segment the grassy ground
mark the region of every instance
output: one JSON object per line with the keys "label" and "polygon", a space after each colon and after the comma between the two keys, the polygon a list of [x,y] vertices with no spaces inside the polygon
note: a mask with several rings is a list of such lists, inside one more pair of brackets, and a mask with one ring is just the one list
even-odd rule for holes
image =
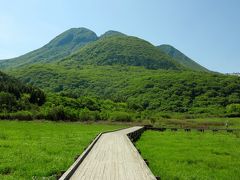
{"label": "grassy ground", "polygon": [[196,119],[165,119],[159,120],[154,123],[154,126],[159,127],[178,127],[183,128],[187,127],[194,128],[226,128],[226,122],[228,126],[229,127],[227,128],[240,129],[240,118],[198,118]]}
{"label": "grassy ground", "polygon": [[167,132],[146,131],[135,145],[141,150],[143,158],[148,159],[150,167],[155,175],[167,180],[176,179],[207,179],[211,180],[216,179],[225,179],[240,180],[240,140],[239,133],[237,134],[222,132],[216,132],[214,133],[210,131],[203,133],[195,131],[189,132],[180,131],[176,132],[166,131]]}
{"label": "grassy ground", "polygon": [[43,179],[43,177],[47,177],[51,179],[56,179],[56,175],[62,170],[66,170],[73,162],[75,157],[83,152],[84,149],[98,133],[107,130],[111,130],[120,128],[124,125],[115,125],[93,124],[64,123],[44,122],[28,122],[6,121],[0,121],[0,179]]}

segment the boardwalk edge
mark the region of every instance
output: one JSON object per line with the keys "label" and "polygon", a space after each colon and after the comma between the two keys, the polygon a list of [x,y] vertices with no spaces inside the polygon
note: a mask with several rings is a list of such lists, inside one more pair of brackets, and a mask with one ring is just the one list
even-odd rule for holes
{"label": "boardwalk edge", "polygon": [[57,179],[62,180],[69,180],[76,170],[87,156],[96,143],[100,138],[103,134],[117,131],[124,129],[125,129],[127,128],[122,128],[120,129],[107,131],[99,133],[96,137],[84,151],[75,161],[65,173],[59,178]]}

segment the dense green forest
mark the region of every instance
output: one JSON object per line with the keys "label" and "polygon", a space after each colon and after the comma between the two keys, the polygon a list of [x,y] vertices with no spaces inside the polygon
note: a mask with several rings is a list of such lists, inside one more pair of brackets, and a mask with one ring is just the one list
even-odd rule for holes
{"label": "dense green forest", "polygon": [[9,112],[21,110],[27,110],[31,109],[33,105],[40,106],[44,104],[45,102],[45,95],[43,91],[38,88],[30,86],[31,85],[25,85],[17,80],[1,72],[0,73],[0,112]]}
{"label": "dense green forest", "polygon": [[[14,95],[17,104],[13,109],[6,108],[2,109],[1,118],[16,118],[62,120],[81,121],[92,120],[133,121],[150,120],[154,121],[163,118],[190,118],[208,116],[240,116],[240,77],[225,75],[218,73],[214,73],[201,66],[173,47],[164,45],[159,47],[154,46],[148,42],[135,37],[128,36],[115,31],[110,31],[99,37],[90,30],[80,28],[67,31],[57,37],[44,47],[15,59],[0,62],[0,67],[6,72],[17,78],[22,82],[20,87],[31,87],[35,91],[25,91],[20,88],[19,92],[20,96]],[[31,99],[32,93],[36,91],[44,97],[34,101]],[[31,105],[27,108],[19,105],[27,99]],[[46,101],[43,91],[32,87],[37,87],[45,91],[46,97]],[[10,93],[5,89],[1,89],[1,93]],[[7,81],[1,81],[2,84]],[[43,49],[48,46],[47,50]],[[43,61],[40,57],[44,57]]]}
{"label": "dense green forest", "polygon": [[[63,111],[69,115],[63,114],[58,118],[69,119],[76,119],[81,116],[90,116],[89,119],[98,119],[105,120],[118,118],[122,120],[127,119],[134,120],[169,117],[175,117],[174,115],[182,117],[209,116],[238,116],[240,113],[239,109],[240,99],[240,79],[239,77],[210,73],[189,71],[157,70],[150,70],[143,67],[121,66],[84,66],[74,69],[66,69],[66,67],[58,65],[36,65],[12,73],[24,82],[41,88],[48,92],[48,101],[42,108],[48,111],[53,109]],[[87,119],[87,117],[82,117],[79,119]],[[119,115],[124,117],[114,117]],[[55,117],[49,119],[59,119]]]}

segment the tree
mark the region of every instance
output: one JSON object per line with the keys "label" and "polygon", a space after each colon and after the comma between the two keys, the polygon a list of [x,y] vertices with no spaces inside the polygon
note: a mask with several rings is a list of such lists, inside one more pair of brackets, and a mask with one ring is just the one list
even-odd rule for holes
{"label": "tree", "polygon": [[9,111],[13,111],[15,106],[16,106],[17,102],[15,96],[12,94],[4,92],[0,92],[0,110],[1,112],[5,110]]}

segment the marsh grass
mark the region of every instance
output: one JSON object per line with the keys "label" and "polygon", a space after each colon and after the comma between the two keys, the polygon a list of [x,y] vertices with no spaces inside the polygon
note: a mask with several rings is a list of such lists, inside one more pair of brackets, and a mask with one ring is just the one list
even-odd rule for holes
{"label": "marsh grass", "polygon": [[67,170],[69,166],[73,163],[76,156],[82,153],[84,149],[99,132],[121,128],[125,125],[87,124],[73,123],[36,122],[37,121],[29,122],[7,121],[0,121],[0,179],[42,179],[45,177],[48,179],[56,179],[56,176],[63,170]]}
{"label": "marsh grass", "polygon": [[204,133],[195,131],[189,132],[180,131],[174,132],[168,131],[164,132],[146,131],[135,145],[141,150],[143,157],[149,161],[149,166],[155,175],[167,180],[176,179],[225,179],[240,180],[240,143],[239,132],[234,133],[220,132],[216,132],[214,133],[210,131]]}
{"label": "marsh grass", "polygon": [[195,119],[160,119],[154,123],[154,126],[159,127],[164,127],[187,128],[201,128],[208,129],[208,128],[212,129],[216,128],[217,129],[222,129],[226,128],[226,123],[228,124],[228,128],[233,129],[240,129],[240,118],[197,118]]}

